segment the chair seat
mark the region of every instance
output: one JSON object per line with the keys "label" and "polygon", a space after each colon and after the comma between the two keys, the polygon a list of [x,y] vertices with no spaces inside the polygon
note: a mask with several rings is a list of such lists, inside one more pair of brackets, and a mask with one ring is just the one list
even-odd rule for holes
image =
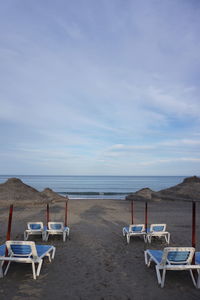
{"label": "chair seat", "polygon": [[41,258],[45,256],[46,254],[47,253],[51,250],[52,246],[50,245],[36,245],[36,248],[38,256],[39,257]]}
{"label": "chair seat", "polygon": [[163,253],[163,251],[161,250],[148,250],[149,254],[156,260],[156,263],[160,264],[162,259]]}

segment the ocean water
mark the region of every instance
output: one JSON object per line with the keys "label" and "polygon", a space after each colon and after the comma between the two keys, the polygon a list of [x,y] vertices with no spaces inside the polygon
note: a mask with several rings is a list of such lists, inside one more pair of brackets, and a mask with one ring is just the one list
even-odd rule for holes
{"label": "ocean water", "polygon": [[69,198],[93,198],[120,199],[124,199],[126,195],[146,187],[150,188],[155,191],[159,191],[159,190],[173,186],[182,182],[185,176],[51,176],[29,175],[0,175],[0,183],[5,182],[8,178],[15,177],[21,179],[24,183],[29,185],[35,188],[40,191],[47,187],[62,195],[68,195]]}

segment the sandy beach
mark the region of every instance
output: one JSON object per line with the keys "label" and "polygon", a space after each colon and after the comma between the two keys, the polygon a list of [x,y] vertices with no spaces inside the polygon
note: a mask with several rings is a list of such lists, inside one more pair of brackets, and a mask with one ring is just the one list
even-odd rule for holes
{"label": "sandy beach", "polygon": [[[200,291],[193,286],[189,273],[185,272],[167,272],[165,288],[161,289],[158,285],[154,266],[147,268],[144,263],[144,252],[145,248],[162,249],[167,245],[162,241],[154,241],[150,246],[145,244],[141,238],[134,238],[128,246],[125,239],[122,235],[122,228],[131,222],[130,202],[122,200],[93,200],[70,200],[68,218],[70,230],[70,239],[63,243],[61,237],[50,237],[48,243],[56,247],[55,260],[51,263],[45,260],[38,280],[33,280],[30,264],[12,264],[6,277],[0,280],[0,299],[11,299],[15,300],[24,299],[92,299],[139,299],[183,299],[181,300],[199,299]],[[171,235],[170,246],[191,246],[191,203],[163,202],[153,202],[148,205],[148,223],[167,223],[167,228]],[[23,240],[23,234],[27,221],[41,221],[46,222],[45,206],[38,206],[30,207],[14,207],[11,239],[16,240]],[[0,240],[1,244],[5,243],[8,215],[8,206],[0,208]],[[50,206],[50,220],[64,221],[64,203],[57,203]],[[134,223],[144,223],[144,203],[135,203]],[[197,224],[197,251],[200,251],[199,232],[199,224]],[[29,238],[39,244],[45,244],[39,237]],[[197,204],[197,217],[200,211],[200,205]]]}

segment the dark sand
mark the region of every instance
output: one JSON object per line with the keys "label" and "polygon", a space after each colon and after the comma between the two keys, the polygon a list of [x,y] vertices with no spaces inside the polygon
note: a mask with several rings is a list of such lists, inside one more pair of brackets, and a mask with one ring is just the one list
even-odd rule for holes
{"label": "dark sand", "polygon": [[[56,247],[55,260],[51,263],[45,260],[38,280],[32,280],[31,264],[12,264],[7,275],[0,282],[0,300],[39,299],[53,300],[68,299],[100,299],[104,300],[115,299],[158,300],[179,299],[183,300],[194,299],[200,299],[200,291],[194,288],[189,272],[167,272],[165,287],[161,289],[158,285],[154,266],[147,268],[144,263],[144,252],[146,245],[141,238],[132,239],[130,244],[126,245],[126,241],[122,234],[122,227],[130,223],[131,219],[130,208],[130,202],[119,200],[69,200],[69,215],[70,239],[63,243],[61,237],[50,237],[48,243]],[[149,204],[149,223],[167,223],[167,228],[171,233],[171,246],[191,246],[191,203],[159,202]],[[45,221],[45,207],[29,207],[25,208],[15,207],[13,217],[12,240],[23,240],[23,232],[28,221]],[[0,240],[1,244],[5,242],[8,216],[8,207],[0,208]],[[64,203],[50,205],[50,220],[64,221]],[[135,203],[135,223],[144,223],[144,203]],[[167,245],[159,240],[153,242],[149,248],[155,249],[162,249]],[[197,220],[197,251],[200,251],[200,243],[198,238],[200,234],[198,217]],[[38,245],[43,243],[39,237],[29,239],[35,240]],[[197,204],[197,217],[200,213],[200,204]]]}

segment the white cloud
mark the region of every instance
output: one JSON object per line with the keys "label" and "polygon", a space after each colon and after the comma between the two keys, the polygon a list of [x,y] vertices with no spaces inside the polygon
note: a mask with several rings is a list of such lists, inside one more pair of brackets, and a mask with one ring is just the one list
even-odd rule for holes
{"label": "white cloud", "polygon": [[150,161],[141,162],[140,164],[146,166],[151,165],[153,165],[160,164],[158,165],[167,164],[169,163],[170,164],[180,162],[198,163],[200,163],[200,157],[195,158],[191,157],[182,157],[178,158],[171,158],[161,159],[157,159]]}

